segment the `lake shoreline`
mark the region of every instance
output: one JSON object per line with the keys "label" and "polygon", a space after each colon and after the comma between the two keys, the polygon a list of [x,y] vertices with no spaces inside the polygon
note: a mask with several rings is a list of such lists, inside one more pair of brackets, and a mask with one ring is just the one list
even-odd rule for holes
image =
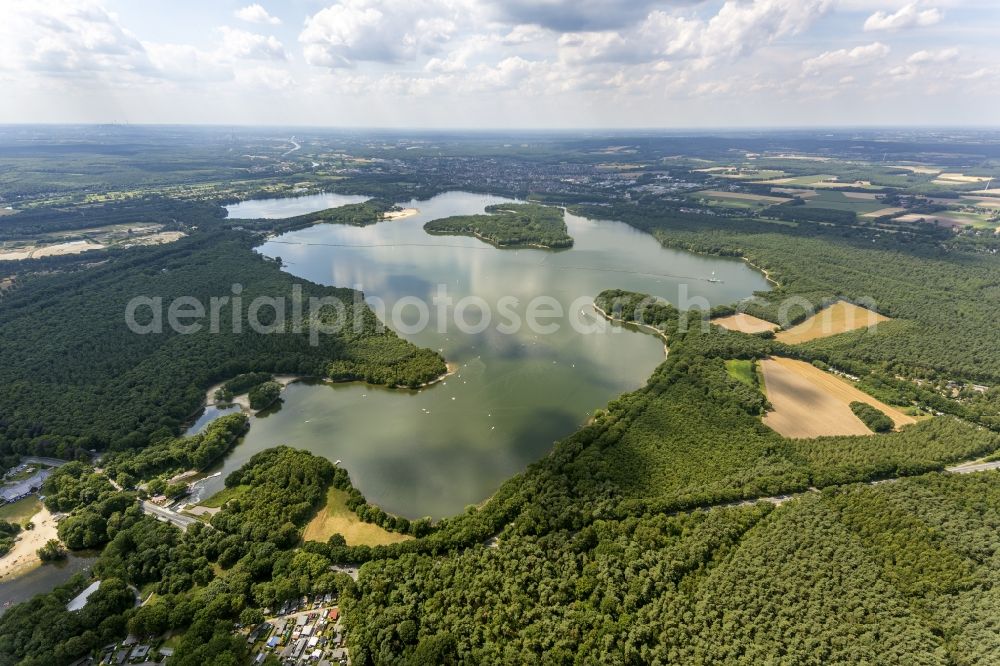
{"label": "lake shoreline", "polygon": [[631,325],[637,328],[646,330],[651,333],[662,339],[664,347],[665,358],[669,356],[669,340],[666,334],[662,331],[650,325],[633,322],[618,318],[612,316],[601,308],[596,303],[592,303],[592,307],[608,321],[625,325]]}
{"label": "lake shoreline", "polygon": [[36,551],[43,546],[51,539],[58,539],[57,527],[58,516],[51,514],[47,508],[43,506],[30,520],[34,524],[34,528],[30,530],[21,530],[13,547],[7,554],[0,558],[0,582],[6,582],[14,579],[41,565],[42,562]]}

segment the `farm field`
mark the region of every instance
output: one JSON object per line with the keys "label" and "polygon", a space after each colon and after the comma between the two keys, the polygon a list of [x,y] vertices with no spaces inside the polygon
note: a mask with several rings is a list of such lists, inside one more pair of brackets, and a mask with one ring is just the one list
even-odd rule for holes
{"label": "farm field", "polygon": [[1000,209],[1000,198],[992,197],[978,196],[960,200],[959,203],[965,205],[975,206],[981,208]]}
{"label": "farm field", "polygon": [[895,207],[889,207],[887,208],[883,208],[860,215],[860,217],[867,218],[876,218],[884,216],[893,215],[904,211],[907,209]]}
{"label": "farm field", "polygon": [[346,505],[347,493],[332,487],[328,492],[326,504],[308,524],[303,535],[303,540],[326,543],[331,536],[339,533],[344,537],[348,546],[363,545],[373,546],[396,543],[411,539],[412,537],[388,531],[374,524],[364,522]]}
{"label": "farm field", "polygon": [[772,193],[779,195],[797,196],[803,199],[807,199],[818,196],[819,192],[813,190],[790,188],[775,187],[771,189]]}
{"label": "farm field", "polygon": [[942,170],[939,168],[929,166],[915,165],[893,165],[891,168],[907,170],[913,173],[925,175],[935,175],[940,174]]}
{"label": "farm field", "polygon": [[973,213],[965,213],[953,211],[943,213],[927,214],[916,214],[912,213],[898,217],[895,221],[913,223],[922,221],[948,227],[960,227],[971,226],[981,228],[991,228],[996,225],[990,223],[987,216]]}
{"label": "farm field", "polygon": [[778,328],[776,324],[744,313],[737,313],[737,314],[720,317],[712,320],[712,323],[727,329],[744,333],[753,334],[768,331],[773,331]]}
{"label": "farm field", "polygon": [[720,166],[700,169],[696,169],[697,172],[709,173],[718,177],[739,180],[766,179],[781,177],[786,175],[784,171],[769,169],[760,169],[744,167],[728,167]]}
{"label": "farm field", "polygon": [[804,321],[788,329],[777,333],[776,339],[787,344],[798,344],[862,328],[874,326],[890,318],[868,309],[843,301],[838,301],[832,305],[818,312]]}
{"label": "farm field", "polygon": [[874,193],[862,193],[827,190],[817,193],[817,196],[808,198],[804,207],[813,208],[822,208],[849,211],[853,211],[859,215],[870,213],[885,208],[884,204],[876,199]]}
{"label": "farm field", "polygon": [[945,185],[954,184],[971,184],[984,183],[990,181],[992,177],[986,176],[971,176],[960,173],[941,173],[932,182],[935,184],[941,184]]}
{"label": "farm field", "polygon": [[849,186],[859,188],[877,190],[882,189],[874,186],[868,181],[840,181],[837,176],[830,174],[816,174],[818,175],[799,176],[757,181],[754,181],[755,184],[768,185],[785,185],[800,186],[818,189],[837,189]]}
{"label": "farm field", "polygon": [[781,435],[792,438],[808,438],[831,435],[862,435],[873,434],[850,409],[849,404],[855,401],[864,402],[882,411],[893,420],[896,428],[917,422],[914,418],[877,400],[856,388],[848,382],[803,361],[779,357],[764,359],[760,364],[764,378],[765,392],[774,409],[763,416],[763,422]]}
{"label": "farm field", "polygon": [[705,190],[696,192],[691,195],[697,198],[731,200],[756,204],[779,204],[786,203],[790,199],[783,197],[777,197],[738,192],[731,192],[715,190]]}

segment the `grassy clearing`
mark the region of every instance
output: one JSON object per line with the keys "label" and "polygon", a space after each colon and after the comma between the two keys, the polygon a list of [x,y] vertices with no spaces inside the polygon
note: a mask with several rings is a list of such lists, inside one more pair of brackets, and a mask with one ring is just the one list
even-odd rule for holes
{"label": "grassy clearing", "polygon": [[42,509],[42,505],[37,496],[29,496],[18,501],[0,506],[0,520],[12,523],[20,524],[22,527],[37,513]]}
{"label": "grassy clearing", "polygon": [[234,487],[227,487],[201,502],[199,506],[210,508],[221,508],[227,502],[232,499],[239,497],[250,488],[247,486],[236,486]]}
{"label": "grassy clearing", "polygon": [[726,370],[729,376],[753,388],[757,387],[755,381],[753,363],[751,360],[734,359],[725,361]]}
{"label": "grassy clearing", "polygon": [[704,190],[698,192],[692,193],[691,197],[728,201],[733,200],[737,201],[764,204],[781,204],[790,200],[784,197],[766,196],[740,192],[731,192],[716,190]]}
{"label": "grassy clearing", "polygon": [[376,525],[361,521],[355,513],[349,509],[346,503],[348,496],[344,491],[332,488],[328,492],[326,505],[321,509],[306,527],[303,537],[306,541],[326,542],[331,536],[338,533],[342,535],[349,546],[362,545],[376,546],[395,543],[411,539],[412,537],[388,531]]}

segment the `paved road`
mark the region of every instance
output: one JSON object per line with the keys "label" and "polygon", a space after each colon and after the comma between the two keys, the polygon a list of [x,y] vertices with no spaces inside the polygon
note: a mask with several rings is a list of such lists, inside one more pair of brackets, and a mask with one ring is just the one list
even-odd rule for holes
{"label": "paved road", "polygon": [[66,464],[69,461],[46,457],[28,456],[21,459],[22,463],[38,464],[42,464],[54,467],[59,467]]}
{"label": "paved road", "polygon": [[141,501],[140,505],[144,513],[150,515],[159,520],[169,522],[185,531],[191,525],[199,521],[195,518],[181,514],[145,501]]}
{"label": "paved road", "polygon": [[965,463],[952,467],[947,468],[946,471],[952,473],[964,474],[984,471],[988,471],[1000,469],[1000,461],[995,461],[991,462],[975,462]]}

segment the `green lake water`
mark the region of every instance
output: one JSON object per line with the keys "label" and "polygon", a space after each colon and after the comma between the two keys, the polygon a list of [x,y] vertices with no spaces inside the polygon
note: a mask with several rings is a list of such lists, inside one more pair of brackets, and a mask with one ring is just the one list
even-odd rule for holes
{"label": "green lake water", "polygon": [[[263,255],[281,258],[288,273],[319,283],[361,289],[372,304],[380,298],[389,319],[395,305],[417,298],[430,304],[426,329],[401,333],[415,344],[438,350],[458,369],[448,380],[419,391],[392,390],[357,384],[292,384],[283,392],[283,404],[275,413],[254,418],[248,435],[220,467],[221,475],[205,480],[197,493],[204,497],[221,488],[224,477],[262,449],[282,444],[303,448],[342,463],[368,500],[391,512],[411,517],[445,517],[487,498],[502,482],[551,450],[554,442],[582,426],[593,412],[621,393],[641,387],[664,357],[663,342],[651,335],[604,324],[589,305],[599,292],[611,287],[650,293],[682,306],[695,300],[714,305],[737,301],[769,287],[763,276],[740,261],[665,249],[650,236],[621,223],[566,216],[574,247],[564,251],[496,249],[474,238],[430,236],[421,229],[426,221],[450,215],[480,213],[486,205],[510,200],[454,191],[428,200],[400,204],[420,210],[416,216],[363,228],[323,224],[273,238],[258,249]],[[492,323],[480,332],[464,333],[454,324],[454,308],[447,310],[443,332],[433,298],[443,287],[454,302],[473,295],[484,300],[467,308],[465,321],[478,324],[484,304],[493,314]],[[524,321],[533,298],[552,298],[542,311],[558,304],[565,316],[539,321],[559,328],[553,333],[534,331],[524,324],[515,332],[498,313],[501,300]],[[246,202],[231,215],[260,215],[267,210],[290,216],[325,207],[323,198],[304,197],[276,202]],[[411,304],[401,310],[402,329],[418,323],[419,312]],[[574,319],[579,328],[602,327],[603,333],[581,333],[571,324]]]}

